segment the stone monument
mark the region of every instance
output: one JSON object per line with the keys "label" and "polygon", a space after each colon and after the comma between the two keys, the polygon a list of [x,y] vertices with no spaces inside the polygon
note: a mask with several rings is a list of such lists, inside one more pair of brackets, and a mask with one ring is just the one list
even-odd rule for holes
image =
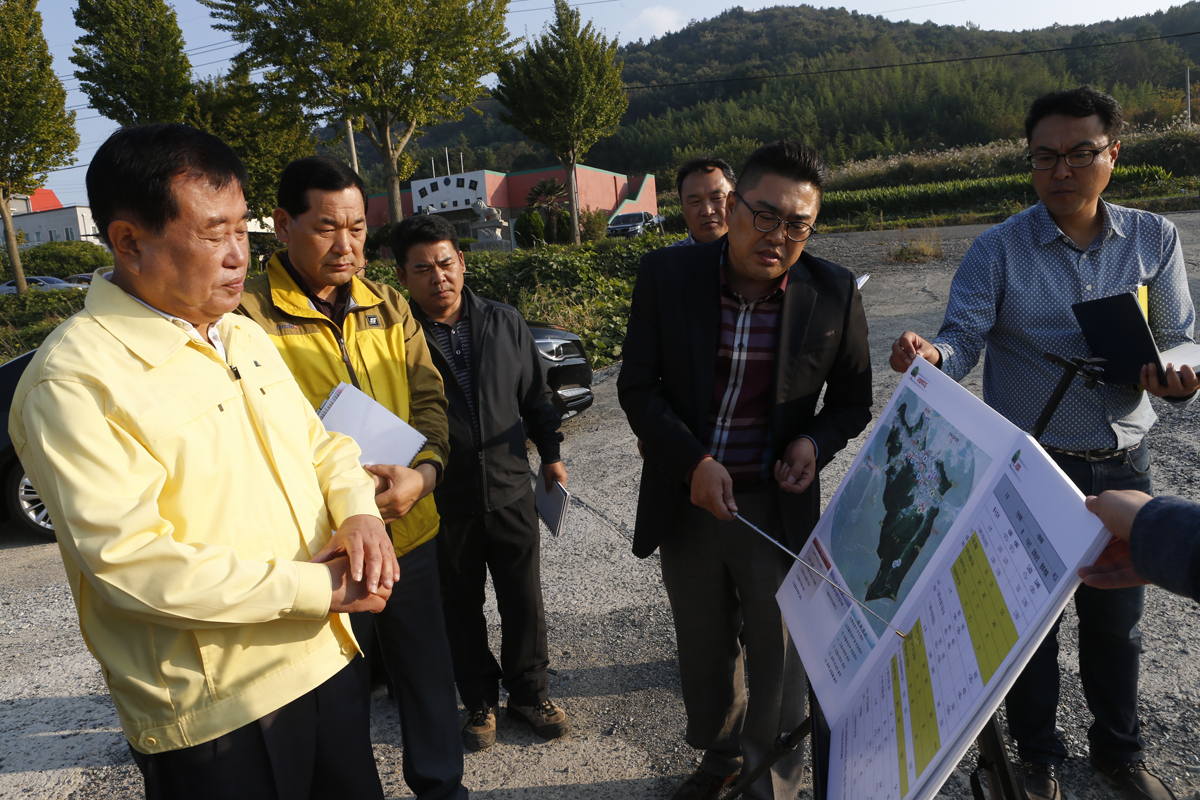
{"label": "stone monument", "polygon": [[509,252],[512,247],[508,234],[508,223],[502,220],[498,210],[487,205],[483,199],[477,199],[472,206],[479,218],[470,224],[472,235],[477,241],[470,246],[471,252],[494,250]]}

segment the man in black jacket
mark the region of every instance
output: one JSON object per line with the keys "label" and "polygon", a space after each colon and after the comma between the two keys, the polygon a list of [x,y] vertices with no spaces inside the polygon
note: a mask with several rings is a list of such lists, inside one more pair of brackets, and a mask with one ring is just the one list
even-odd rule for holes
{"label": "man in black jacket", "polygon": [[[658,250],[643,257],[635,287],[618,385],[620,403],[645,450],[632,552],[643,559],[659,548],[662,573],[674,617],[689,744],[706,751],[699,767],[676,792],[673,800],[714,800],[741,770],[751,770],[769,754],[776,735],[796,728],[804,714],[805,678],[774,596],[792,564],[790,557],[734,519],[737,513],[799,551],[820,514],[819,470],[869,423],[872,394],[866,319],[852,273],[803,251],[819,209],[827,174],[817,151],[804,144],[778,141],[753,152],[727,202],[728,235],[709,244]],[[802,778],[802,755],[787,755],[745,793],[755,800],[793,800]]]}
{"label": "man in black jacket", "polygon": [[[437,545],[444,607],[458,690],[467,713],[462,739],[466,748],[479,751],[494,743],[500,682],[509,694],[508,714],[529,724],[539,736],[552,740],[570,729],[567,714],[548,698],[546,670],[548,665],[547,635],[540,577],[539,534],[526,453],[526,434],[537,447],[547,488],[568,478],[558,451],[562,438],[542,360],[523,318],[510,306],[480,298],[462,284],[466,264],[453,225],[437,215],[423,215],[404,219],[390,233],[398,279],[410,292],[414,315],[422,326],[436,367],[441,371],[449,404],[450,456],[442,482],[433,492],[442,521]],[[483,610],[486,574],[490,570],[501,618],[502,645],[499,665],[488,647],[486,621]]]}

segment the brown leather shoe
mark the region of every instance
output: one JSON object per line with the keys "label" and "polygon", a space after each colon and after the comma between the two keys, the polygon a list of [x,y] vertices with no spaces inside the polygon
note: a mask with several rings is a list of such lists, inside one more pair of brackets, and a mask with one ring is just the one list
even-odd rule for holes
{"label": "brown leather shoe", "polygon": [[1123,796],[1129,800],[1176,800],[1177,796],[1159,777],[1150,771],[1142,759],[1126,763],[1118,763],[1108,762],[1095,755],[1090,755],[1090,762],[1095,769],[1116,783],[1122,790]]}
{"label": "brown leather shoe", "polygon": [[716,800],[724,788],[735,781],[738,776],[721,776],[710,773],[698,767],[680,786],[672,796],[671,800]]}
{"label": "brown leather shoe", "polygon": [[497,709],[493,707],[488,707],[468,714],[462,729],[462,739],[464,747],[471,751],[481,751],[493,745],[496,737],[496,715]]}

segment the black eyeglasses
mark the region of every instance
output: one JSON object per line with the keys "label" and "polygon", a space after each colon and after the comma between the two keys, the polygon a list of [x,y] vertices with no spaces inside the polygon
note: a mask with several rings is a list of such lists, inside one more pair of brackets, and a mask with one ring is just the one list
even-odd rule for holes
{"label": "black eyeglasses", "polygon": [[1070,168],[1083,168],[1091,165],[1097,155],[1116,143],[1115,140],[1098,149],[1082,149],[1063,154],[1051,153],[1040,153],[1028,155],[1027,159],[1034,170],[1049,170],[1054,169],[1059,159],[1063,159]]}
{"label": "black eyeglasses", "polygon": [[785,226],[785,235],[790,241],[797,242],[804,241],[815,232],[815,226],[799,221],[784,221],[774,213],[756,210],[750,207],[738,192],[730,193],[747,208],[753,215],[754,226],[758,231],[766,233],[776,230],[782,222]]}

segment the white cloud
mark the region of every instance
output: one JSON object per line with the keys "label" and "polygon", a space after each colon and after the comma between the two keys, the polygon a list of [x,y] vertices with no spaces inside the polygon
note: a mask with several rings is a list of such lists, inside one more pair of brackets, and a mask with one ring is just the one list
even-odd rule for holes
{"label": "white cloud", "polygon": [[682,13],[670,7],[659,5],[643,9],[630,23],[627,36],[627,40],[646,39],[661,36],[668,32],[682,28],[687,23]]}

